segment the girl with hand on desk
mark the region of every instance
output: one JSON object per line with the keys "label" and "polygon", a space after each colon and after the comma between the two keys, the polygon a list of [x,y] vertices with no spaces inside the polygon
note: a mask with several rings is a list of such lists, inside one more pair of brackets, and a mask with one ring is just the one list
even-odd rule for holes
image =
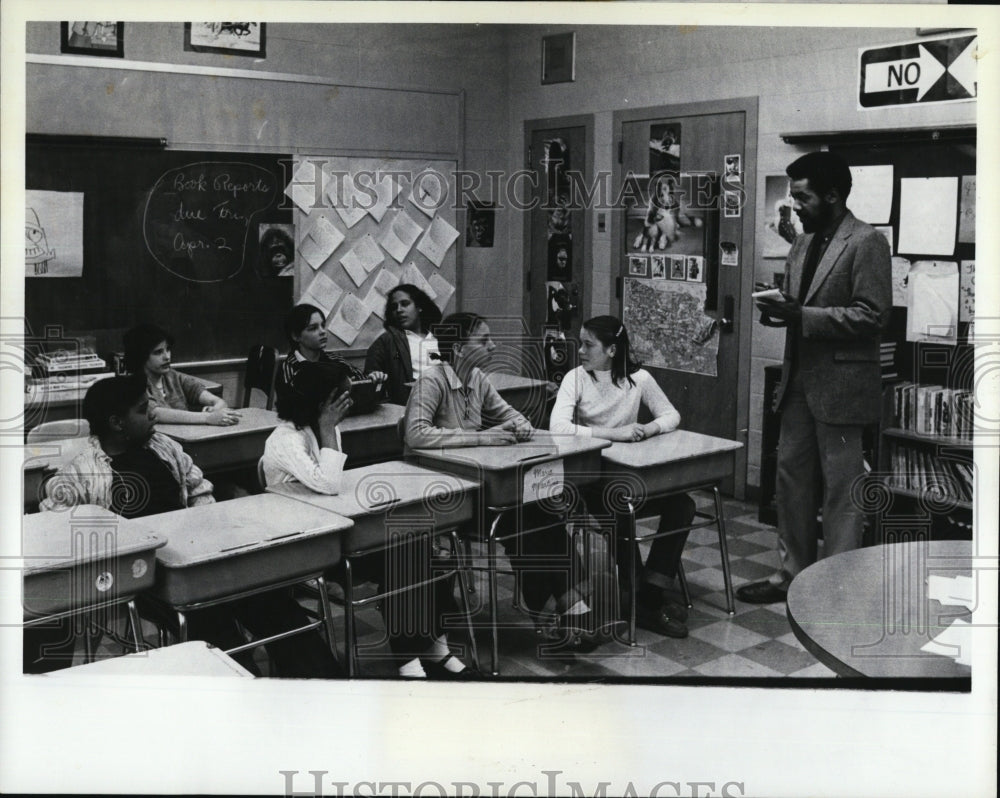
{"label": "girl with hand on desk", "polygon": [[[438,364],[426,370],[413,388],[404,415],[406,445],[411,448],[497,446],[529,440],[535,434],[531,424],[501,397],[480,368],[488,363],[495,348],[489,326],[482,317],[471,313],[455,313],[445,318],[433,329],[439,346]],[[584,598],[584,584],[570,584],[570,575],[584,574],[582,561],[568,537],[563,521],[547,514],[535,504],[520,508],[521,529],[530,531],[501,542],[511,555],[511,564],[518,574],[524,603],[538,620],[549,598],[554,598],[559,619],[557,633],[570,650],[587,651],[601,640],[594,632],[594,615]],[[522,567],[529,560],[531,567]]]}
{"label": "girl with hand on desk", "polygon": [[126,367],[130,373],[146,375],[147,390],[154,421],[161,423],[203,424],[228,426],[238,423],[240,415],[228,407],[224,400],[208,391],[199,380],[171,369],[171,349],[175,340],[168,332],[152,324],[141,324],[129,330],[124,337],[124,344]]}
{"label": "girl with hand on desk", "polygon": [[438,352],[436,339],[429,329],[441,321],[441,312],[427,294],[419,288],[410,284],[400,284],[389,292],[384,313],[385,332],[370,345],[365,362],[365,370],[371,372],[382,372],[387,374],[386,392],[389,403],[405,405],[409,397],[411,385],[432,362],[430,358]]}
{"label": "girl with hand on desk", "polygon": [[[565,376],[560,386],[551,415],[550,430],[554,433],[592,436],[618,442],[630,442],[673,431],[679,426],[680,416],[651,375],[632,359],[628,334],[620,320],[611,316],[598,316],[583,323],[580,335],[580,365]],[[668,597],[667,590],[672,590],[687,532],[653,540],[645,569],[639,568],[637,623],[644,628],[675,638],[687,637],[686,608]],[[686,493],[646,502],[644,511],[661,514],[657,531],[665,531],[690,525],[696,506]],[[620,539],[618,549],[621,558],[640,556],[637,544],[631,550]],[[593,512],[601,507],[601,495],[592,491],[584,497]],[[646,424],[638,423],[639,409],[643,404],[655,418]],[[619,572],[622,582],[630,572],[628,559],[621,559]]]}
{"label": "girl with hand on desk", "polygon": [[[326,350],[327,336],[325,326],[325,316],[319,308],[309,304],[300,304],[293,307],[286,316],[284,323],[284,329],[290,345],[289,352],[279,368],[275,382],[275,394],[278,398],[291,384],[294,376],[300,367],[307,362],[317,363],[338,364],[347,370],[350,379],[355,381],[366,379],[365,374],[348,364],[346,360]],[[376,391],[386,378],[385,372],[373,371],[366,376],[374,382]]]}
{"label": "girl with hand on desk", "polygon": [[[342,363],[303,363],[296,370],[289,385],[277,398],[277,412],[282,421],[266,442],[261,463],[266,484],[298,481],[315,492],[330,495],[339,493],[346,456],[342,451],[338,425],[350,409],[350,367]],[[440,614],[455,610],[450,579],[435,582],[433,598],[425,591],[408,591],[381,601],[391,650],[401,662],[398,674],[405,678],[466,678],[472,674],[459,659],[451,655],[446,636],[440,626]],[[398,554],[392,551],[384,555],[380,552],[361,558],[354,577],[377,582],[381,589],[388,581],[385,562]],[[429,577],[425,574],[402,574],[407,563],[422,565],[430,557],[421,558],[419,548],[414,558],[405,554],[392,570],[396,574],[388,589],[396,590]],[[420,628],[426,624],[412,623],[426,607],[432,607],[432,635],[420,634]]]}

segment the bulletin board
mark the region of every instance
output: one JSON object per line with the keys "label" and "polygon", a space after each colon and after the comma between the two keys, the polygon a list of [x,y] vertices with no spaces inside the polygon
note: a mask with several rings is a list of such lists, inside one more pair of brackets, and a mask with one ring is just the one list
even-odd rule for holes
{"label": "bulletin board", "polygon": [[383,315],[388,291],[400,283],[414,283],[423,289],[445,314],[453,312],[456,305],[458,232],[456,225],[454,173],[456,162],[443,160],[367,158],[298,155],[293,175],[284,190],[294,205],[296,256],[294,294],[296,303],[310,303],[325,311],[330,349],[363,352],[384,331]]}

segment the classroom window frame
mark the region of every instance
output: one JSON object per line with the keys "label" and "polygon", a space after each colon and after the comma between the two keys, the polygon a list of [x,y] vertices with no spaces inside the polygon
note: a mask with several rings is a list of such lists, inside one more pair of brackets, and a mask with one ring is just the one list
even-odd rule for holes
{"label": "classroom window frame", "polygon": [[575,81],[575,32],[555,34],[542,37],[541,68],[541,85],[548,85]]}

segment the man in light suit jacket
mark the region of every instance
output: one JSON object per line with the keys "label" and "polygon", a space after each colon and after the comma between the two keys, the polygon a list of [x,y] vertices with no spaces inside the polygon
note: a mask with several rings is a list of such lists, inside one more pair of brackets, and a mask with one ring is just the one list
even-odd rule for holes
{"label": "man in light suit jacket", "polygon": [[756,603],[784,602],[791,579],[817,559],[818,536],[817,513],[822,496],[824,555],[828,556],[860,547],[864,517],[857,503],[863,476],[862,427],[878,419],[881,389],[879,337],[889,320],[892,304],[890,251],[886,239],[867,224],[855,218],[846,205],[852,182],[849,166],[833,152],[812,152],[801,157],[787,167],[794,209],[805,231],[795,240],[786,263],[786,291],[780,299],[758,299],[763,323],[787,327],[781,382],[774,402],[782,413],[777,466],[777,498],[780,570],[768,580],[743,586],[736,592],[741,601]]}

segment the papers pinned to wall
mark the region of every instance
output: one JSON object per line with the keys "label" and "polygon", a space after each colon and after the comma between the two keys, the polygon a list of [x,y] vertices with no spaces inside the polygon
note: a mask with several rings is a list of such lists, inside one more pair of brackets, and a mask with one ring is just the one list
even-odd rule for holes
{"label": "papers pinned to wall", "polygon": [[347,228],[350,229],[366,216],[366,212],[350,174],[340,173],[331,177],[327,183],[326,190],[326,197],[330,204],[336,211]]}
{"label": "papers pinned to wall", "polygon": [[388,228],[384,232],[380,242],[382,246],[397,262],[402,263],[412,247],[423,231],[422,227],[403,209],[396,214]]}
{"label": "papers pinned to wall", "polygon": [[304,235],[299,247],[299,252],[313,270],[317,270],[329,259],[345,238],[344,234],[333,225],[324,215],[319,215],[309,231]]}
{"label": "papers pinned to wall", "polygon": [[[371,173],[364,173],[355,181],[356,185],[362,186],[364,196],[358,197],[361,204],[376,222],[381,222],[387,211],[393,203],[401,188],[398,175],[390,174],[385,174],[372,183],[370,177]],[[371,195],[373,190],[375,195],[374,200]]]}
{"label": "papers pinned to wall", "polygon": [[444,313],[448,303],[456,288],[448,282],[439,272],[433,272],[428,281],[435,294],[435,301],[440,310]]}
{"label": "papers pinned to wall", "polygon": [[966,176],[961,177],[958,241],[962,243],[975,243],[976,211],[976,175]]}
{"label": "papers pinned to wall", "polygon": [[408,200],[427,216],[433,218],[445,198],[447,181],[434,170],[428,170],[423,172],[413,180]]}
{"label": "papers pinned to wall", "polygon": [[399,284],[399,279],[383,267],[378,273],[372,286],[363,301],[370,311],[380,319],[384,320],[384,314],[389,292]]}
{"label": "papers pinned to wall", "polygon": [[348,293],[344,297],[343,302],[327,324],[327,329],[349,346],[353,343],[370,314],[369,308],[353,294]]}
{"label": "papers pinned to wall", "polygon": [[959,322],[973,321],[975,309],[975,261],[971,260],[960,261],[959,294]]}
{"label": "papers pinned to wall", "polygon": [[379,246],[370,234],[365,234],[346,255],[340,259],[341,264],[358,288],[362,285],[370,273],[384,261],[384,256]]}
{"label": "papers pinned to wall", "polygon": [[459,235],[458,230],[439,216],[435,217],[417,246],[418,251],[427,257],[436,267],[440,267],[448,250],[452,246]]}
{"label": "papers pinned to wall", "polygon": [[315,276],[304,293],[300,296],[299,303],[313,305],[321,309],[325,316],[329,316],[330,312],[340,299],[344,292],[331,277],[320,271]]}
{"label": "papers pinned to wall", "polygon": [[893,197],[893,181],[894,171],[892,165],[867,165],[865,166],[851,166],[852,188],[846,203],[856,217],[872,225],[889,223]]}
{"label": "papers pinned to wall", "polygon": [[908,302],[907,295],[907,291],[908,275],[911,267],[911,263],[908,259],[897,256],[893,256],[891,261],[892,271],[893,307],[906,307]]}
{"label": "papers pinned to wall", "polygon": [[917,261],[910,270],[907,280],[907,325],[906,340],[911,341],[920,341],[954,345],[957,341],[959,281],[958,265],[954,262],[944,261]]}
{"label": "papers pinned to wall", "polygon": [[902,254],[910,253],[920,255],[953,255],[955,247],[957,221],[958,181],[957,177],[938,177],[934,178],[902,178],[901,183],[899,230],[897,251]]}
{"label": "papers pinned to wall", "polygon": [[423,275],[414,262],[409,262],[403,272],[401,282],[412,284],[419,288],[433,300],[437,298],[436,291]]}
{"label": "papers pinned to wall", "polygon": [[[304,160],[299,162],[290,182],[283,191],[299,208],[308,214],[316,204],[318,197],[323,197],[325,176],[322,170],[309,160]],[[319,183],[319,191],[316,190]]]}

